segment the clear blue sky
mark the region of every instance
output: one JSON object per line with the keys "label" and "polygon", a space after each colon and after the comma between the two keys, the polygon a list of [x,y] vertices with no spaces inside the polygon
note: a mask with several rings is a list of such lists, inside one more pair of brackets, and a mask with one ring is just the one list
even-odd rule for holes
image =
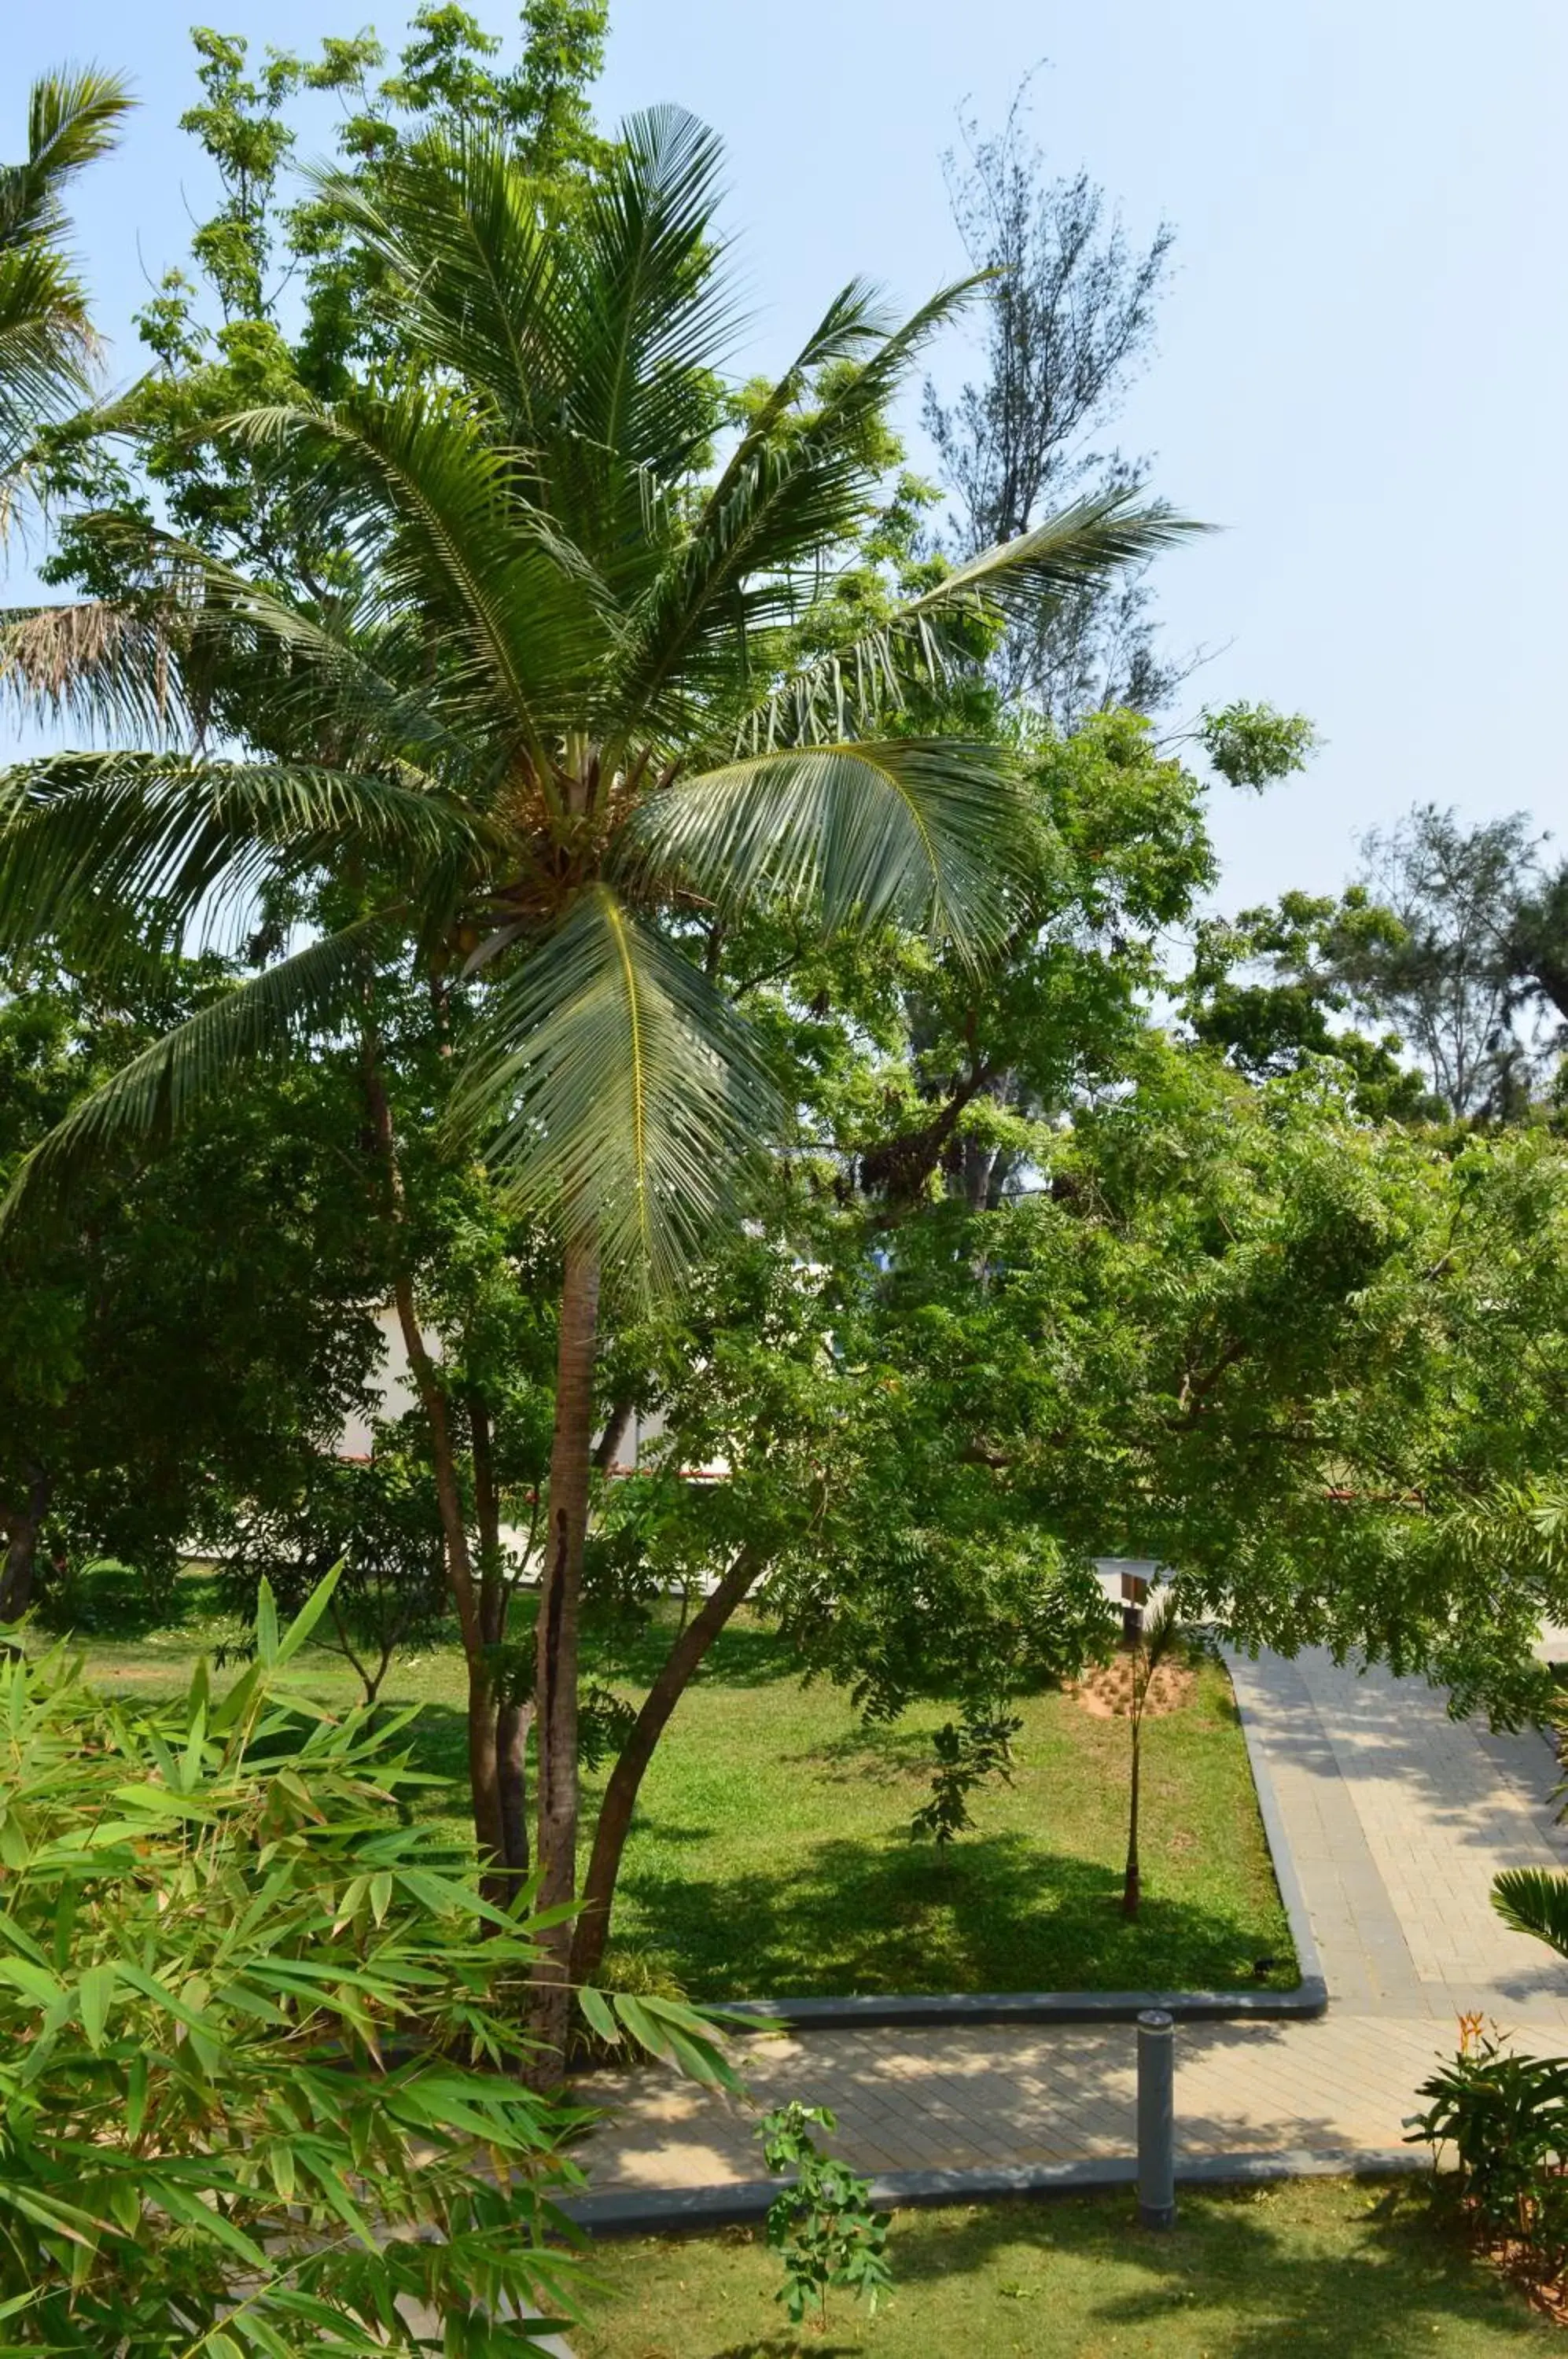
{"label": "clear blue sky", "polygon": [[[1327,741],[1310,775],[1254,805],[1222,792],[1215,813],[1231,907],[1298,883],[1326,890],[1349,872],[1357,832],[1429,797],[1476,816],[1523,807],[1561,834],[1568,823],[1557,701],[1565,640],[1563,392],[1568,364],[1568,8],[1563,0],[1508,0],[1487,13],[1450,0],[1104,0],[1066,8],[1000,0],[800,0],[763,7],[725,0],[616,0],[605,113],[674,97],[708,117],[729,142],[735,223],[757,307],[750,364],[780,356],[843,278],[866,270],[911,303],[962,266],[939,167],[963,100],[993,124],[1038,60],[1034,126],[1056,169],[1087,168],[1119,202],[1135,236],[1169,215],[1180,238],[1156,355],[1117,429],[1125,448],[1158,452],[1158,487],[1225,533],[1163,563],[1159,593],[1172,640],[1220,650],[1187,690],[1188,704],[1258,696],[1312,713]],[[179,257],[205,199],[197,158],[174,125],[191,94],[187,32],[194,0],[60,0],[10,25],[3,154],[16,150],[27,78],[54,61],[92,59],[129,69],[145,103],[120,157],[96,171],[80,206],[83,245],[122,369],[136,364],[123,332],[149,275]],[[358,29],[364,0],[206,0],[219,26],[287,47]],[[469,0],[498,31],[514,20],[498,0]],[[383,4],[372,18],[389,39],[402,18]]]}

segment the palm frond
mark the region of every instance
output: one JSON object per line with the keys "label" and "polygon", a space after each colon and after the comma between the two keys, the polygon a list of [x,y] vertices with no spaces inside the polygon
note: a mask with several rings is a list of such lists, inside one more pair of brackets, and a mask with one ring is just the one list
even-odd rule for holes
{"label": "palm frond", "polygon": [[907,614],[928,616],[968,603],[984,610],[1014,614],[1071,595],[1213,527],[1180,516],[1164,502],[1142,502],[1137,488],[1118,488],[1085,496],[1037,527],[968,560],[906,607]]}
{"label": "palm frond", "polygon": [[532,450],[548,428],[548,414],[565,394],[565,371],[550,334],[551,299],[561,244],[559,225],[504,138],[489,130],[462,123],[384,161],[373,180],[335,168],[310,173],[317,198],[382,266],[404,330],[432,367],[492,402],[502,425],[502,439]]}
{"label": "palm frond", "polygon": [[382,266],[402,317],[433,372],[463,389],[490,417],[493,440],[534,478],[535,502],[616,590],[645,582],[659,558],[648,527],[714,428],[715,368],[732,334],[735,317],[714,225],[720,152],[713,136],[691,117],[670,107],[630,121],[605,172],[562,213],[562,200],[527,176],[502,137],[463,125],[429,139],[379,172],[373,189],[341,174],[319,177],[319,195]]}
{"label": "palm frond", "polygon": [[1175,1589],[1168,1586],[1159,1590],[1144,1613],[1139,1640],[1139,1647],[1146,1671],[1149,1676],[1180,1645],[1184,1635]]}
{"label": "palm frond", "polygon": [[1499,1873],[1492,1882],[1492,1903],[1499,1917],[1514,1930],[1534,1936],[1564,1957],[1568,1957],[1568,1874],[1536,1868],[1511,1868]]}
{"label": "palm frond", "polygon": [[[885,410],[927,341],[979,283],[970,278],[943,289],[900,326],[888,331],[866,287],[846,288],[763,404],[687,535],[646,591],[629,619],[619,695],[643,728],[655,734],[690,725],[691,707],[726,692],[733,701],[737,662],[749,637],[775,624],[796,621],[818,592],[820,567],[863,525],[878,477],[866,429]],[[784,424],[812,368],[830,357],[859,361],[804,421]]]}
{"label": "palm frond", "polygon": [[198,910],[213,925],[222,911],[242,903],[269,876],[307,872],[353,846],[400,864],[412,880],[443,861],[478,858],[484,842],[477,822],[434,793],[374,776],[316,766],[219,763],[185,756],[107,752],[51,756],[0,775],[0,943],[19,948],[68,928],[78,937],[94,909],[110,913],[118,940],[118,912],[127,906],[154,908],[175,940]]}
{"label": "palm frond", "polygon": [[811,743],[851,726],[869,729],[901,707],[909,683],[939,680],[951,669],[975,664],[975,628],[994,629],[1006,620],[1066,606],[1088,589],[1212,527],[1180,516],[1162,502],[1143,503],[1135,490],[1120,489],[1086,497],[1019,537],[983,552],[897,609],[874,628],[802,666],[755,704],[741,724],[736,742],[747,746]]}
{"label": "palm frond", "polygon": [[329,410],[278,408],[244,413],[226,421],[227,431],[251,442],[283,437],[319,438],[349,461],[368,497],[340,500],[343,538],[362,560],[385,612],[415,607],[447,634],[439,689],[447,702],[491,713],[544,766],[544,754],[566,713],[575,713],[614,652],[617,625],[609,595],[589,559],[530,497],[524,455],[492,441],[479,415],[446,387],[413,386],[385,397],[357,392]]}
{"label": "palm frond", "polygon": [[636,919],[610,888],[600,884],[581,895],[558,928],[492,988],[453,1104],[451,1123],[468,1138],[486,1136],[486,1158],[517,1201],[564,1228],[591,1231],[607,1265],[667,1282],[707,1242],[724,1204],[728,1174],[777,1129],[781,1105],[750,1031],[724,999],[678,949]]}
{"label": "palm frond", "polygon": [[564,262],[563,295],[570,305],[573,425],[588,442],[626,465],[668,478],[684,466],[712,423],[711,400],[703,379],[721,366],[740,322],[732,288],[718,266],[724,245],[715,227],[723,158],[722,143],[707,125],[678,106],[664,105],[634,116],[623,125],[614,160],[574,217]]}
{"label": "palm frond", "polygon": [[237,1071],[267,1057],[282,1054],[306,1038],[339,1027],[351,1015],[376,959],[397,945],[403,913],[390,909],[375,913],[279,962],[220,996],[147,1048],[87,1097],[24,1159],[0,1208],[0,1230],[65,1207],[82,1185],[126,1151],[145,1150],[174,1134],[200,1105],[220,1093]]}
{"label": "palm frond", "polygon": [[97,600],[0,613],[0,698],[25,722],[69,723],[91,736],[104,729],[113,735],[168,743],[191,736],[191,721],[183,692],[178,646],[165,616]]}
{"label": "palm frond", "polygon": [[65,249],[64,186],[75,173],[112,147],[132,100],[120,79],[91,69],[43,77],[33,85],[29,97],[28,153],[22,162],[0,168],[0,464],[14,468],[35,424],[87,390],[93,344],[85,293]]}
{"label": "palm frond", "polygon": [[979,952],[1003,929],[1008,877],[1024,852],[1029,821],[1027,807],[1004,756],[994,747],[939,738],[843,742],[753,756],[681,781],[651,797],[631,819],[623,838],[630,878],[672,876],[724,910],[770,896],[819,910],[827,928],[888,919],[931,925],[968,953]]}
{"label": "palm frond", "polygon": [[63,226],[62,190],[68,179],[114,148],[134,101],[124,77],[92,67],[41,76],[30,88],[28,109],[28,153],[25,163],[0,170],[0,245],[12,245],[55,234]]}
{"label": "palm frond", "polygon": [[[438,766],[444,787],[472,787],[488,774],[484,749],[445,719],[430,691],[430,635],[413,613],[387,613],[374,584],[365,597],[341,600],[325,619],[180,537],[111,511],[77,517],[77,534],[117,570],[136,611],[151,616],[180,665],[185,704],[203,714],[213,679],[238,658],[248,669],[259,661],[276,669],[267,698],[273,715],[285,717],[306,743],[327,730],[341,751],[340,767],[352,761],[414,783],[429,783]],[[82,684],[83,719],[113,724],[115,714],[91,702],[91,679]]]}

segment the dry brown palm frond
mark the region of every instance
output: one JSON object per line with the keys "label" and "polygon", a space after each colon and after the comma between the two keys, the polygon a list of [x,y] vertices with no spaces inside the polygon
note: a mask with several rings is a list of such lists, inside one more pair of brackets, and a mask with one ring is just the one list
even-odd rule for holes
{"label": "dry brown palm frond", "polygon": [[0,618],[0,696],[24,722],[70,722],[114,736],[125,732],[143,741],[150,731],[165,741],[193,734],[178,663],[180,626],[171,613],[122,607],[103,600],[17,611]]}

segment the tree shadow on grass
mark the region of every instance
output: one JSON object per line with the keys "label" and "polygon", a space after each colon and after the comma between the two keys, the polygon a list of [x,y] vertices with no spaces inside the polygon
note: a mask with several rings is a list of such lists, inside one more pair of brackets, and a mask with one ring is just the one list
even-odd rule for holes
{"label": "tree shadow on grass", "polygon": [[932,1757],[932,1739],[928,1730],[885,1723],[857,1723],[839,1737],[817,1743],[802,1755],[788,1757],[815,1766],[819,1781],[841,1784],[862,1782],[890,1786],[902,1785],[925,1774],[920,1799],[926,1799]]}
{"label": "tree shadow on grass", "polygon": [[[1549,2331],[1467,2246],[1434,2204],[1429,2181],[1323,2192],[1301,2224],[1290,2219],[1292,2189],[1182,2192],[1176,2230],[1155,2235],[1138,2227],[1132,2195],[1050,2202],[1004,2201],[974,2207],[965,2216],[901,2214],[890,2245],[897,2287],[914,2308],[923,2286],[998,2275],[1016,2299],[1020,2330],[1058,2296],[1052,2286],[1066,2264],[1103,2270],[1108,2290],[1085,2307],[1084,2325],[1108,2332],[1141,2328],[1157,2352],[1161,2326],[1181,2317],[1189,2338],[1232,2359],[1276,2359],[1283,2349],[1304,2359],[1429,2353],[1441,2326],[1481,2327],[1524,2342]],[[713,2353],[713,2359],[737,2359],[757,2346],[736,2345]],[[1129,2266],[1142,2281],[1127,2287]]]}
{"label": "tree shadow on grass", "polygon": [[1112,1868],[1049,1851],[1017,1832],[965,1838],[944,1852],[911,1842],[834,1839],[818,1845],[789,1873],[702,1876],[651,1868],[632,1852],[622,1875],[622,1897],[636,1908],[620,1915],[616,1932],[625,1949],[658,1949],[694,1996],[709,1999],[908,1991],[1015,1992],[1075,1988],[1186,1988],[1252,1986],[1255,1933],[1245,1918],[1153,1896],[1131,1926],[1120,1915],[1121,1875]]}
{"label": "tree shadow on grass", "polygon": [[[610,1624],[585,1617],[583,1648],[584,1669],[619,1684],[647,1689],[663,1666],[677,1635],[679,1613],[664,1603],[648,1624]],[[775,1629],[753,1620],[732,1621],[714,1641],[696,1675],[698,1682],[741,1688],[761,1687],[800,1677],[799,1652]]]}
{"label": "tree shadow on grass", "polygon": [[[1138,2228],[1130,2195],[1054,2201],[1001,2201],[954,2212],[898,2214],[890,2245],[896,2288],[879,2346],[902,2355],[968,2345],[978,2352],[1141,2350],[1214,2353],[1214,2359],[1408,2359],[1437,2350],[1490,2351],[1541,2343],[1553,2332],[1435,2214],[1428,2187],[1419,2180],[1388,2188],[1321,2189],[1294,2219],[1293,2190],[1210,2191],[1185,2198],[1176,2231],[1155,2236]],[[825,2338],[776,2332],[684,2345],[685,2359],[844,2359],[868,2347],[858,2314],[840,2315]]]}

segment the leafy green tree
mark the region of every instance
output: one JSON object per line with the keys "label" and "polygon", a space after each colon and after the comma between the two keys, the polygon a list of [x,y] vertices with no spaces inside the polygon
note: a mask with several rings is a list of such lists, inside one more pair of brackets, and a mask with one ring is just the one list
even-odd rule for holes
{"label": "leafy green tree", "polygon": [[[332,871],[334,923],[136,1059],[33,1154],[10,1197],[10,1218],[45,1208],[111,1146],[231,1082],[244,1062],[354,1023],[393,1231],[408,1219],[398,1145],[365,993],[366,974],[406,943],[424,973],[483,970],[469,1026],[453,1026],[449,1132],[477,1140],[517,1201],[554,1229],[563,1257],[550,1502],[538,1647],[539,1864],[547,1905],[572,1897],[577,1826],[577,1647],[602,1277],[672,1280],[722,1213],[727,1169],[779,1128],[783,1112],[756,1038],[682,941],[687,911],[776,898],[811,908],[825,927],[923,920],[978,951],[996,941],[1018,798],[1004,752],[984,740],[887,734],[901,677],[971,659],[975,636],[1170,541],[1181,527],[1113,493],[961,568],[827,649],[813,585],[868,517],[884,407],[953,295],[895,328],[860,286],[844,289],[768,399],[751,408],[715,473],[707,453],[725,418],[718,371],[734,309],[715,231],[717,143],[670,110],[637,121],[586,193],[556,197],[485,129],[435,133],[365,181],[341,174],[321,193],[376,263],[424,365],[418,377],[255,412],[234,426],[236,448],[319,455],[324,513],[369,586],[352,612],[285,594],[155,533],[149,569],[202,585],[201,625],[221,657],[269,668],[272,700],[321,749],[310,762],[154,756],[61,756],[15,773],[5,792],[0,928],[27,939],[119,901],[157,908],[171,929],[218,900]],[[508,1871],[495,1754],[495,1695],[443,1388],[425,1344],[406,1264],[394,1288],[409,1362],[431,1430],[450,1579],[468,1659],[474,1803],[482,1856]],[[566,1999],[564,1929],[539,2017],[559,2048]]]}
{"label": "leafy green tree", "polygon": [[1568,1608],[1560,1530],[1562,1339],[1568,1301],[1568,1158],[1544,1128],[1463,1142],[1365,1122],[1332,1066],[1253,1088],[1203,1057],[1151,1043],[1137,1082],[1040,1145],[1050,1186],[992,1216],[945,1215],[952,1234],[899,1268],[909,1345],[941,1332],[954,1426],[1060,1545],[1150,1558],[1177,1569],[1177,1603],[1185,1619],[1219,1622],[1241,1646],[1320,1644],[1427,1674],[1507,1719],[1545,1712],[1551,1695],[1532,1651],[1539,1626]]}
{"label": "leafy green tree", "polygon": [[1565,861],[1519,898],[1510,917],[1505,950],[1516,994],[1543,1002],[1560,1021],[1559,1048],[1568,1047],[1568,864]]}
{"label": "leafy green tree", "polygon": [[1354,1077],[1355,1104],[1371,1119],[1443,1120],[1447,1110],[1419,1072],[1401,1060],[1402,1040],[1396,1032],[1371,1038],[1351,1021],[1358,1001],[1349,976],[1405,939],[1400,922],[1357,885],[1337,899],[1289,891],[1272,907],[1245,910],[1233,921],[1203,918],[1196,927],[1192,962],[1180,986],[1179,1005],[1195,1039],[1224,1053],[1238,1072],[1258,1082],[1297,1071],[1311,1059],[1333,1058]]}
{"label": "leafy green tree", "polygon": [[336,1647],[362,1683],[366,1707],[374,1707],[398,1649],[443,1635],[451,1603],[443,1577],[441,1521],[428,1463],[383,1430],[369,1459],[352,1461],[324,1451],[283,1498],[247,1504],[222,1567],[221,1590],[248,1624],[264,1579],[286,1612],[296,1612],[333,1569],[337,1571],[329,1615]]}
{"label": "leafy green tree", "polygon": [[[843,1090],[822,1109],[835,1150],[855,1155],[858,1186],[901,1215],[938,1180],[979,1211],[1026,1181],[1039,1122],[1061,1117],[1085,1096],[1119,1084],[1145,1036],[1149,999],[1165,985],[1168,933],[1194,920],[1197,900],[1216,875],[1205,816],[1205,782],[1155,740],[1148,721],[1127,711],[1094,714],[1069,737],[1030,729],[1020,748],[1029,805],[1008,885],[1002,952],[984,971],[909,941],[895,957],[880,950],[872,997],[852,977],[832,978],[826,1012],[880,1039],[884,1052],[872,1067],[847,1050],[856,1103]],[[1251,741],[1254,766],[1299,758],[1288,719],[1259,707],[1270,734]]]}
{"label": "leafy green tree", "polygon": [[1528,1100],[1537,1067],[1532,1040],[1514,1023],[1520,1006],[1518,927],[1539,883],[1538,843],[1523,813],[1465,828],[1455,813],[1419,805],[1394,830],[1370,835],[1364,845],[1367,891],[1399,919],[1398,934],[1367,939],[1345,972],[1361,1006],[1396,1026],[1420,1059],[1437,1092],[1456,1117],[1515,1115]]}
{"label": "leafy green tree", "polygon": [[[605,1375],[612,1393],[658,1422],[635,1473],[607,1487],[588,1555],[585,1596],[606,1668],[615,1669],[623,1632],[642,1642],[654,1600],[673,1591],[691,1600],[630,1721],[604,1727],[611,1762],[583,1886],[572,1961],[577,1980],[595,1978],[611,1927],[620,1861],[645,1776],[665,1731],[717,1637],[744,1606],[771,1620],[788,1638],[800,1676],[833,1680],[869,1719],[890,1721],[916,1699],[933,1697],[959,1706],[954,1742],[966,1787],[997,1773],[997,1746],[980,1731],[1007,1722],[1008,1699],[1075,1673],[1109,1645],[1113,1627],[1086,1552],[1063,1550],[975,1449],[962,1395],[966,1305],[954,1289],[951,1369],[927,1319],[912,1338],[900,1289],[884,1268],[876,1214],[800,1184],[754,1197],[744,1234],[691,1276],[681,1296],[640,1322],[622,1321],[607,1341]],[[722,1480],[691,1480],[691,1470],[717,1469]],[[917,1249],[913,1227],[899,1231],[904,1251]]]}
{"label": "leafy green tree", "polygon": [[[168,1609],[181,1547],[197,1538],[221,1549],[245,1511],[276,1509],[310,1483],[350,1413],[364,1413],[381,1341],[373,1314],[385,1281],[368,1214],[374,1198],[364,1158],[343,1158],[339,1140],[357,1104],[353,1073],[322,1064],[272,1077],[244,1102],[209,1110],[169,1153],[148,1162],[120,1154],[80,1197],[71,1221],[44,1232],[10,1230],[0,1246],[0,1534],[5,1545],[0,1606],[13,1617],[33,1602],[43,1560],[57,1557],[56,1588],[82,1560],[107,1555],[127,1565],[133,1592],[116,1601],[124,1614]],[[177,1020],[222,996],[226,976],[216,960],[151,962],[113,989],[46,958],[12,965],[0,983],[0,1181],[8,1180],[58,1123]]]}

